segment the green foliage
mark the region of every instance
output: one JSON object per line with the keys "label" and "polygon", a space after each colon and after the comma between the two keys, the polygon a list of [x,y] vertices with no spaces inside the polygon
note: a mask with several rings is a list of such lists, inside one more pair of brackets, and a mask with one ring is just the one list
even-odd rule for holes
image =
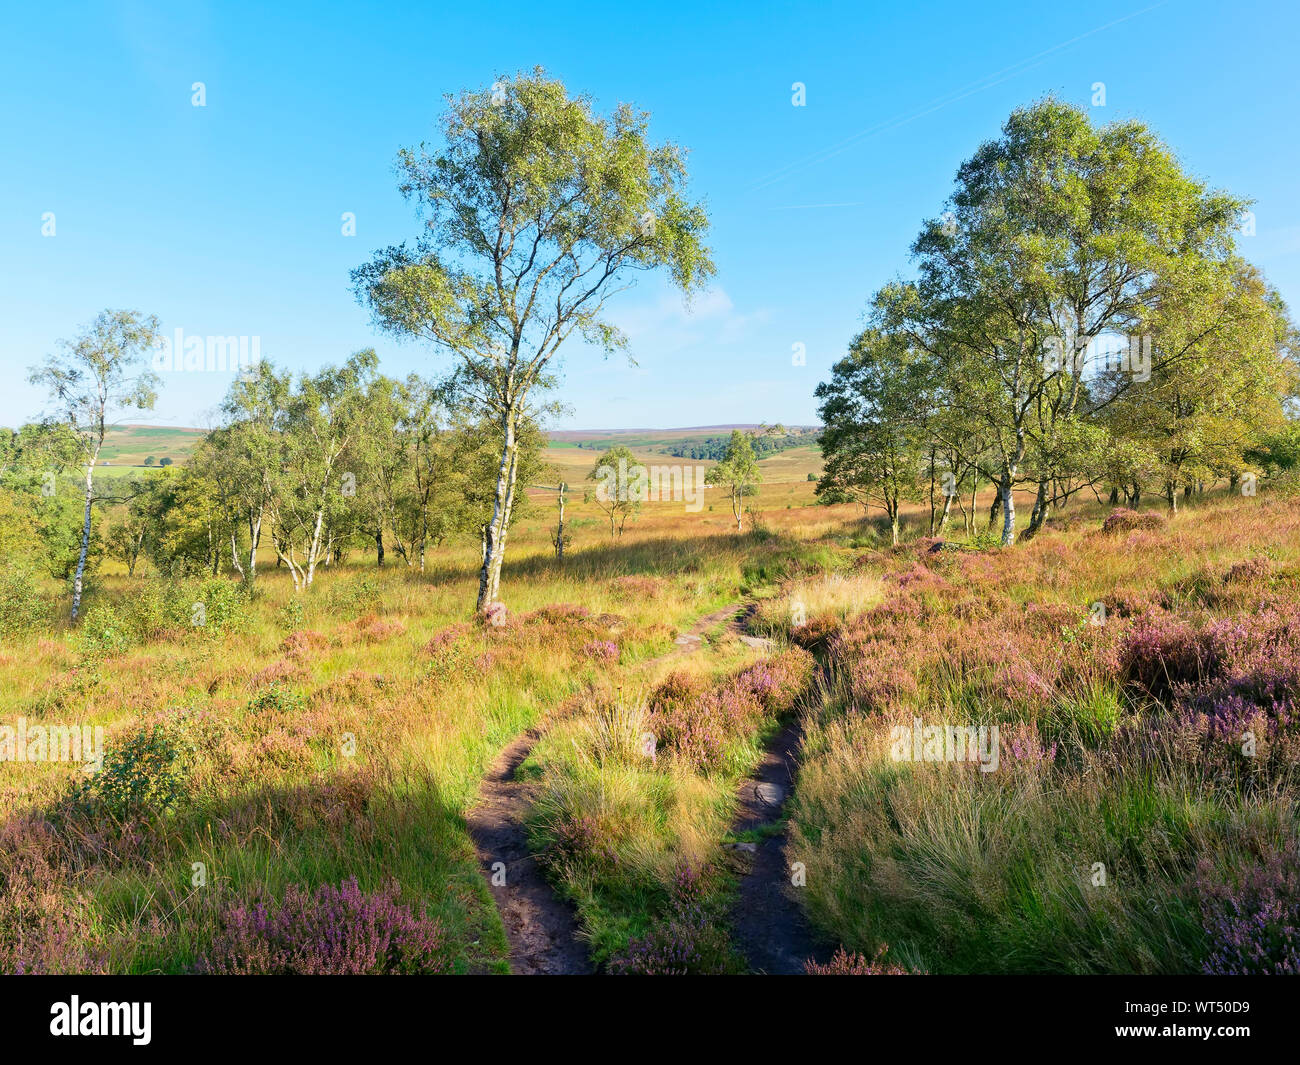
{"label": "green foliage", "polygon": [[107,604],[95,605],[84,614],[78,631],[72,642],[74,647],[81,656],[91,660],[119,655],[125,652],[135,642],[131,622],[118,610]]}
{"label": "green foliage", "polygon": [[708,470],[706,477],[706,484],[721,486],[726,489],[730,498],[732,512],[737,524],[737,531],[743,531],[744,499],[756,493],[757,485],[762,480],[753,446],[753,434],[733,429],[723,460]]}
{"label": "green foliage", "polygon": [[245,586],[224,578],[216,577],[203,580],[193,591],[194,598],[190,605],[188,623],[194,626],[196,620],[195,605],[202,604],[202,624],[195,626],[214,637],[243,629],[249,623],[248,606],[248,594]]}
{"label": "green foliage", "polygon": [[105,812],[119,821],[150,817],[178,807],[187,797],[189,777],[195,750],[182,729],[172,725],[153,724],[142,726],[107,747],[102,768],[74,794],[74,801],[91,810]]}
{"label": "green foliage", "polygon": [[0,638],[13,639],[35,632],[48,624],[51,613],[50,605],[43,597],[35,576],[26,565],[6,565],[0,572]]}
{"label": "green foliage", "polygon": [[277,626],[282,630],[288,632],[301,631],[305,626],[305,613],[302,601],[299,597],[294,596],[278,609],[276,618]]}
{"label": "green foliage", "polygon": [[299,692],[278,682],[273,683],[257,692],[248,703],[249,712],[256,715],[291,713],[297,713],[306,707],[306,698]]}
{"label": "green foliage", "polygon": [[626,445],[616,445],[603,453],[596,461],[586,478],[596,484],[585,493],[586,501],[594,503],[608,518],[611,538],[616,538],[622,534],[627,520],[639,510],[644,497],[644,487],[637,476],[638,471],[644,468],[631,450]]}
{"label": "green foliage", "polygon": [[563,84],[538,69],[453,98],[442,122],[442,144],[432,152],[424,146],[399,152],[400,189],[428,216],[417,241],[384,249],[352,274],[357,296],[370,307],[379,326],[394,334],[432,342],[456,359],[455,379],[472,401],[473,415],[502,426],[497,475],[493,479],[491,516],[482,532],[485,545],[477,608],[483,610],[496,598],[508,529],[519,482],[515,438],[522,423],[540,408],[533,396],[557,383],[553,362],[563,342],[576,331],[609,353],[627,349],[627,338],[606,314],[606,301],[634,272],[662,267],[682,292],[700,289],[715,271],[703,239],[709,225],[703,207],[686,199],[685,153],[674,144],[651,145],[648,138],[648,116],[623,103],[608,118],[595,114],[590,98],[570,95]]}
{"label": "green foliage", "polygon": [[826,426],[820,441],[826,465],[815,493],[827,502],[855,502],[882,507],[891,523],[893,544],[898,544],[898,518],[901,503],[921,497],[919,479],[926,446],[927,399],[929,391],[927,363],[902,332],[888,333],[871,328],[854,339],[848,356],[834,365],[831,382],[820,384],[815,392],[821,403],[819,412]]}

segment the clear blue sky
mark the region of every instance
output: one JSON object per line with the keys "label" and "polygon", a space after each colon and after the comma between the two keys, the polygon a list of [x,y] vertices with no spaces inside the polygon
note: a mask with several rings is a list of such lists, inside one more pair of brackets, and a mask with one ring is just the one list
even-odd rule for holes
{"label": "clear blue sky", "polygon": [[[574,346],[565,355],[563,397],[573,410],[558,426],[592,428],[816,420],[812,390],[856,330],[871,291],[909,268],[907,249],[923,218],[938,213],[959,165],[1016,107],[1049,92],[1089,105],[1094,81],[1107,86],[1098,120],[1137,116],[1154,126],[1197,177],[1256,200],[1257,234],[1242,245],[1293,306],[1300,304],[1299,81],[1294,71],[1300,8],[1265,0],[1137,2],[971,4],[661,3],[652,5],[418,3],[365,4],[123,3],[9,5],[0,79],[0,323],[0,425],[36,415],[43,401],[25,382],[27,368],[106,306],[155,312],[169,333],[259,335],[264,356],[299,370],[375,345],[389,373],[432,370],[440,358],[376,334],[349,291],[348,273],[375,249],[415,234],[414,215],[396,192],[392,164],[397,147],[433,137],[443,95],[539,64],[608,108],[627,100],[652,113],[652,132],[690,147],[694,190],[708,202],[718,274],[715,288],[689,316],[671,292],[648,280],[620,298],[613,314],[631,335],[637,369]],[[202,425],[226,385],[217,374],[170,376],[153,419],[160,424]],[[206,83],[207,107],[190,106],[193,82]],[[342,212],[356,213],[357,236],[340,235]],[[790,105],[794,81],[806,83],[807,106]],[[806,344],[807,366],[791,366],[791,344]],[[55,212],[56,237],[41,236],[43,213]]]}

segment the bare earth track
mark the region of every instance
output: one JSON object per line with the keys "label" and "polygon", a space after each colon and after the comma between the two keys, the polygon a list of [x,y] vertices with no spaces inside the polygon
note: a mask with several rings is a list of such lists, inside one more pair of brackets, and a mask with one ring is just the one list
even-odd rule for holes
{"label": "bare earth track", "polygon": [[830,953],[814,937],[799,903],[785,852],[787,834],[783,825],[778,832],[771,828],[781,821],[784,807],[793,787],[802,732],[798,721],[792,721],[775,736],[753,774],[738,789],[738,812],[732,827],[733,834],[768,830],[758,842],[731,845],[740,866],[752,857],[752,863],[742,876],[732,913],[733,943],[746,960],[751,972],[778,975],[803,974],[805,960],[827,961]]}
{"label": "bare earth track", "polygon": [[[542,975],[586,974],[593,971],[586,951],[576,934],[577,928],[572,908],[555,895],[529,848],[525,820],[535,798],[535,783],[516,779],[516,770],[526,759],[542,733],[535,729],[519,736],[503,750],[483,780],[477,804],[467,814],[467,824],[505,928],[510,947],[509,963],[513,974]],[[704,635],[735,616],[743,606],[737,602],[699,619],[688,632],[678,637],[671,652],[646,662],[643,666],[693,653],[703,647]],[[494,864],[504,862],[505,884],[492,886]]]}

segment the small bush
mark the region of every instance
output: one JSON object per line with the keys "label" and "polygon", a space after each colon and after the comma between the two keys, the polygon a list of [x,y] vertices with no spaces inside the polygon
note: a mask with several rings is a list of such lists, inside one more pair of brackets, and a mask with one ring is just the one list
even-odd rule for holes
{"label": "small bush", "polygon": [[331,587],[326,597],[326,603],[329,613],[349,617],[355,617],[365,614],[375,614],[382,611],[382,585],[373,577],[363,577],[339,583]]}
{"label": "small bush", "polygon": [[1114,508],[1103,522],[1102,528],[1105,533],[1116,533],[1137,530],[1154,530],[1163,528],[1167,523],[1163,516],[1155,512],[1141,512],[1126,508]]}
{"label": "small bush", "polygon": [[291,599],[278,609],[276,617],[278,627],[290,633],[305,629],[305,613],[301,598],[295,594]]}
{"label": "small bush", "polygon": [[49,604],[42,598],[34,574],[25,567],[11,566],[0,572],[0,638],[13,639],[48,626],[50,619]]}
{"label": "small bush", "polygon": [[133,641],[130,622],[111,605],[99,605],[87,611],[73,643],[78,654],[91,659],[112,657],[123,653],[131,647]]}
{"label": "small bush", "polygon": [[177,806],[186,798],[189,772],[195,751],[181,728],[161,724],[142,726],[121,740],[110,745],[105,753],[102,768],[73,795],[83,808],[105,811],[121,822],[135,817],[156,815]]}
{"label": "small bush", "polygon": [[444,931],[440,922],[418,914],[398,901],[399,891],[396,883],[374,893],[363,893],[354,877],[337,886],[325,884],[312,893],[291,885],[281,903],[263,899],[249,905],[241,901],[229,905],[221,915],[221,930],[210,951],[198,964],[199,972],[222,975],[393,975],[444,974],[452,971]]}
{"label": "small bush", "polygon": [[306,700],[301,693],[278,682],[274,682],[256,693],[248,703],[248,711],[253,714],[262,715],[280,713],[292,714],[301,711],[306,706]]}
{"label": "small bush", "polygon": [[[218,636],[231,632],[241,631],[248,624],[248,594],[243,583],[218,577],[213,577],[203,581],[195,589],[184,620],[195,628],[200,628],[209,635]],[[202,604],[202,614],[196,614],[195,607]]]}

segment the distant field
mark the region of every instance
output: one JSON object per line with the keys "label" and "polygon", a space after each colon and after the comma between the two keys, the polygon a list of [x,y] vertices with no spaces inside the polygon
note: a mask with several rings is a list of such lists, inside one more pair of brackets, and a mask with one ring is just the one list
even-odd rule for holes
{"label": "distant field", "polygon": [[[648,463],[662,463],[667,455],[679,462],[697,461],[707,467],[713,463],[703,460],[692,460],[670,456],[668,448],[686,443],[701,443],[711,437],[726,436],[734,427],[758,431],[762,427],[755,423],[669,429],[589,430],[560,430],[550,432],[546,459],[556,467],[556,475],[571,483],[583,481],[601,450],[621,444],[630,448],[638,458]],[[101,462],[114,466],[143,466],[147,457],[153,456],[156,463],[167,456],[175,465],[183,465],[205,433],[203,429],[138,425],[123,425],[111,429],[101,454]],[[793,448],[762,460],[760,464],[766,481],[807,480],[807,473],[821,473],[821,460],[818,448],[812,443],[807,447]],[[793,426],[787,428],[810,430],[816,427]]]}
{"label": "distant field", "polygon": [[197,443],[206,434],[203,429],[133,425],[122,425],[110,430],[100,456],[101,462],[117,466],[143,466],[147,457],[153,456],[156,464],[164,457],[171,458],[174,464],[181,465],[186,461]]}
{"label": "distant field", "polygon": [[[763,459],[758,463],[764,480],[759,487],[759,502],[764,506],[802,505],[811,501],[814,484],[807,479],[809,474],[820,475],[822,468],[821,452],[816,445],[787,449]],[[583,486],[593,483],[586,481],[599,456],[600,451],[576,448],[572,443],[553,441],[544,453],[544,458],[553,471],[547,475],[547,483],[562,479],[571,486],[571,496],[581,497]],[[688,465],[708,468],[715,464],[707,460],[695,460],[668,455],[645,444],[625,442],[638,460],[647,465]],[[539,498],[549,495],[544,491],[533,490],[529,493]]]}

